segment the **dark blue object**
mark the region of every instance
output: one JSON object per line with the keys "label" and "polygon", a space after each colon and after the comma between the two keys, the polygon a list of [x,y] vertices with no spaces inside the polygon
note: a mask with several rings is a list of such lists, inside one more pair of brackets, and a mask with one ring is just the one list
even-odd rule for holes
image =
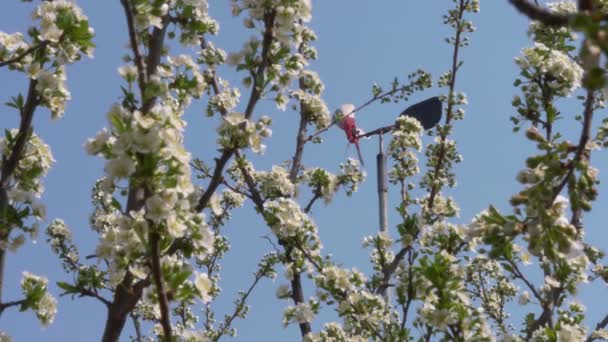
{"label": "dark blue object", "polygon": [[418,120],[422,125],[425,131],[432,128],[439,122],[442,116],[442,103],[438,97],[433,97],[413,105],[404,110],[400,115],[406,115],[414,118]]}

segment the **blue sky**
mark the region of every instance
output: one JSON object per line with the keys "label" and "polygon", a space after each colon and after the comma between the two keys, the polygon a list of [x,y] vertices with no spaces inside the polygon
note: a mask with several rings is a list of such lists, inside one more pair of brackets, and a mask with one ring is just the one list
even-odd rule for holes
{"label": "blue sky", "polygon": [[[465,223],[491,203],[509,212],[508,198],[520,188],[513,179],[534,147],[512,131],[508,117],[514,112],[509,103],[517,90],[511,85],[518,72],[512,59],[530,43],[526,35],[527,20],[516,13],[506,0],[481,1],[481,12],[471,18],[479,30],[471,36],[471,46],[462,52],[463,64],[456,88],[468,94],[469,104],[465,120],[457,123],[454,136],[465,161],[456,167],[458,186],[447,192],[458,201],[462,210],[457,222]],[[405,78],[408,73],[420,68],[432,73],[435,79],[450,67],[451,49],[442,39],[452,33],[442,22],[442,15],[451,1],[390,1],[334,0],[314,2],[312,26],[318,34],[319,60],[311,64],[326,84],[325,100],[332,110],[347,102],[359,104],[369,99],[372,82],[387,84],[395,77]],[[105,125],[105,112],[120,95],[118,68],[127,43],[126,27],[119,1],[79,0],[97,34],[95,59],[83,61],[68,68],[68,82],[72,95],[65,117],[58,121],[51,121],[47,110],[37,110],[34,122],[35,131],[51,146],[57,161],[46,180],[44,199],[48,209],[48,219],[63,218],[70,227],[82,255],[91,254],[97,243],[97,235],[88,228],[88,217],[91,211],[90,189],[103,170],[102,160],[85,155],[81,144]],[[367,163],[368,179],[351,199],[340,193],[327,208],[321,202],[313,209],[312,218],[318,224],[325,251],[346,266],[369,270],[368,253],[360,248],[362,238],[377,231],[376,189],[374,161],[378,142],[370,140],[362,143],[362,151]],[[7,310],[0,320],[0,329],[6,331],[17,341],[86,341],[99,339],[104,325],[106,312],[102,305],[88,298],[72,299],[64,297],[59,300],[59,312],[54,324],[43,330],[33,314]],[[223,261],[222,294],[215,304],[219,318],[230,309],[237,290],[248,287],[255,266],[263,253],[273,248],[261,237],[270,232],[248,204],[236,214],[226,230],[233,248]],[[248,320],[236,322],[239,340],[285,341],[299,339],[298,326],[281,327],[281,313],[287,302],[279,302],[274,295],[276,288],[284,282],[281,270],[275,282],[264,280],[251,297],[252,309]],[[4,300],[18,299],[19,281],[24,269],[50,278],[52,293],[60,293],[53,282],[71,279],[64,274],[41,234],[38,243],[29,243],[16,254],[8,254],[5,278]],[[294,150],[297,113],[277,111],[270,101],[262,101],[255,115],[269,114],[273,119],[273,135],[264,156],[254,157],[258,170],[291,159]],[[217,119],[204,118],[204,102],[194,102],[185,117],[189,124],[186,143],[193,155],[211,163],[217,152],[214,144]],[[323,134],[326,144],[307,146],[303,162],[308,166],[320,166],[336,172],[341,161],[356,155],[351,147],[346,153],[344,133],[334,128]],[[228,1],[211,0],[211,14],[220,21],[220,35],[214,39],[216,45],[229,51],[240,48],[252,33],[242,29],[241,20],[231,18]],[[15,1],[5,1],[0,16],[0,31],[26,31],[33,6]],[[357,115],[358,124],[367,131],[391,123],[405,105],[372,106]],[[587,238],[602,247],[607,236],[602,223],[606,197],[601,192],[594,212],[586,217]],[[19,74],[0,68],[0,100],[3,104],[12,96],[26,89],[26,80]],[[592,323],[602,314],[604,288],[582,286],[580,297],[588,306]],[[0,129],[17,127],[17,114],[5,106],[1,111]],[[435,88],[413,96],[412,102],[440,94],[441,90]],[[578,127],[572,120],[562,124],[574,141]],[[221,76],[238,85],[241,76],[225,69]],[[600,167],[607,162],[605,152],[593,156],[593,164]],[[330,309],[312,324],[317,331],[324,318],[334,319]],[[580,112],[580,106],[568,104],[564,107],[571,117]],[[398,189],[390,189],[391,207],[397,206]],[[132,329],[129,323],[122,337],[126,341]],[[305,297],[313,294],[310,284],[305,284]],[[396,216],[392,211],[389,224],[396,224]],[[600,172],[600,179],[605,182],[607,177]]]}

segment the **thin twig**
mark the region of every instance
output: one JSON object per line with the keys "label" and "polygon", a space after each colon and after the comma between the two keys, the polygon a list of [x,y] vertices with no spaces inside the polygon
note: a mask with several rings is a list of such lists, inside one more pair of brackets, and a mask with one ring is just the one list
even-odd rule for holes
{"label": "thin twig", "polygon": [[311,210],[313,205],[316,201],[322,197],[320,193],[320,192],[317,191],[306,206],[304,210],[304,212],[308,214]]}
{"label": "thin twig", "polygon": [[408,297],[405,305],[403,309],[403,318],[401,324],[401,329],[404,329],[406,323],[408,318],[409,309],[414,298],[415,291],[414,290],[413,281],[414,277],[412,264],[413,265],[415,257],[410,248],[409,253],[408,260],[408,286],[407,291]]}
{"label": "thin twig", "polygon": [[107,306],[111,305],[111,302],[105,298],[100,295],[95,291],[90,290],[85,288],[82,288],[78,290],[81,296],[85,296],[95,298],[97,299],[105,305]]}
{"label": "thin twig", "polygon": [[139,48],[138,36],[136,31],[134,22],[135,10],[131,8],[131,3],[127,0],[120,0],[124,10],[128,28],[130,45],[133,52],[138,76],[138,83],[140,91],[140,95],[143,101],[144,96],[144,92],[147,81],[143,59],[141,54]]}
{"label": "thin twig", "polygon": [[15,57],[2,62],[0,62],[0,67],[4,67],[5,66],[19,61],[31,53],[35,52],[37,50],[46,47],[47,44],[48,46],[48,41],[43,41],[38,44],[34,45],[30,47],[20,54],[16,56]]}
{"label": "thin twig", "polygon": [[4,303],[0,303],[0,315],[2,314],[4,310],[10,307],[15,306],[21,305],[25,303],[26,303],[26,299],[21,299],[23,300],[12,301]]}
{"label": "thin twig", "polygon": [[263,277],[264,279],[265,273],[263,269],[258,272],[256,272],[255,277],[253,282],[250,286],[245,294],[239,299],[234,311],[231,316],[228,317],[224,322],[222,326],[222,330],[217,334],[219,335],[214,336],[213,341],[217,341],[227,332],[230,327],[232,323],[241,313],[245,305],[247,299],[253,291],[256,286]]}
{"label": "thin twig", "polygon": [[589,336],[587,337],[586,342],[590,342],[595,340],[596,338],[593,337],[593,333],[594,333],[597,331],[602,329],[608,325],[608,315],[606,315],[601,321],[597,323],[595,328]]}
{"label": "thin twig", "polygon": [[161,324],[163,329],[164,339],[168,341],[172,341],[172,332],[168,300],[164,284],[160,260],[160,236],[158,232],[151,232],[149,235],[151,254],[152,274],[153,276],[159,303],[161,318]]}
{"label": "thin twig", "polygon": [[[343,113],[345,117],[352,115],[357,112],[365,108],[375,102],[381,100],[394,94],[402,91],[409,86],[403,86],[386,92],[379,95],[373,97],[358,107],[353,110],[349,113]],[[308,137],[305,141],[310,141],[328,130],[338,122],[334,121],[326,127],[315,132]],[[369,136],[369,134],[364,134],[359,137],[364,137]],[[373,134],[378,134],[377,132]],[[374,132],[379,131],[375,130]]]}
{"label": "thin twig", "polygon": [[561,192],[574,172],[578,164],[582,158],[588,142],[589,142],[594,109],[593,104],[595,100],[593,90],[588,90],[585,106],[583,120],[583,127],[578,146],[574,157],[568,167],[568,172],[561,182],[554,190],[552,200],[549,205],[552,205],[554,201]]}
{"label": "thin twig", "polygon": [[[456,33],[452,58],[451,76],[449,84],[448,103],[446,113],[445,127],[450,127],[453,117],[454,98],[457,73],[459,69],[459,52],[462,34],[464,29],[463,22],[462,24],[465,9],[464,0],[460,0],[460,5],[458,8],[459,11],[457,20]],[[449,131],[448,129],[440,131],[440,136],[439,149],[437,161],[431,180],[431,187],[429,197],[426,205],[431,213],[433,211],[435,198],[441,189],[441,184],[436,182],[444,166],[447,151],[446,142]]]}
{"label": "thin twig", "polygon": [[531,282],[526,278],[520,270],[517,264],[510,260],[505,259],[509,264],[513,270],[514,275],[518,278],[523,281],[533,294],[535,298],[540,302],[538,303],[543,303],[544,301],[542,297]]}

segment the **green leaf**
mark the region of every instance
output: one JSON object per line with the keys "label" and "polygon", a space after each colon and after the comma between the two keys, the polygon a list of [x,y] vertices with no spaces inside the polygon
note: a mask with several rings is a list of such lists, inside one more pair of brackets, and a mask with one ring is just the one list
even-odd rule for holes
{"label": "green leaf", "polygon": [[179,272],[178,272],[170,279],[169,284],[172,289],[177,289],[180,285],[184,283],[185,280],[189,278],[192,273],[192,271],[188,270],[183,270]]}
{"label": "green leaf", "polygon": [[79,291],[78,287],[72,285],[65,282],[57,282],[56,285],[65,291],[63,294],[64,295],[68,294],[79,293]]}

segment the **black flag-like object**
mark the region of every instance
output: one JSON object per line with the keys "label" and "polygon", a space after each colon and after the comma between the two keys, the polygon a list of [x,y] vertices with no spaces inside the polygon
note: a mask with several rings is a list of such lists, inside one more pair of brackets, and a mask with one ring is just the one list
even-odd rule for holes
{"label": "black flag-like object", "polygon": [[[424,130],[428,130],[434,127],[440,120],[442,116],[442,103],[438,97],[433,97],[413,105],[404,110],[400,115],[406,115],[417,119],[422,125]],[[359,138],[369,137],[373,135],[382,134],[392,131],[395,126],[391,125],[376,129],[372,131],[359,135]]]}
{"label": "black flag-like object", "polygon": [[440,121],[442,114],[442,103],[438,97],[433,97],[413,105],[404,110],[400,115],[406,115],[414,118],[418,120],[422,125],[425,131],[433,127]]}

